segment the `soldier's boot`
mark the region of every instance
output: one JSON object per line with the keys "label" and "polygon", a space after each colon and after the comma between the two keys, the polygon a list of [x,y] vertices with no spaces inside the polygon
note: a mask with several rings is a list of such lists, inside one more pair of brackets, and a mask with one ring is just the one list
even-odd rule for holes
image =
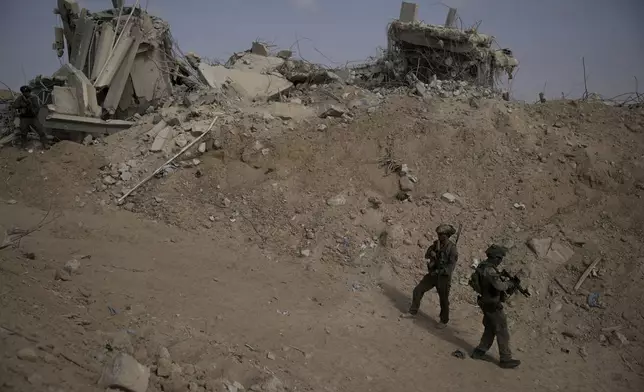
{"label": "soldier's boot", "polygon": [[510,360],[506,360],[500,361],[500,362],[499,366],[504,369],[513,369],[517,367],[521,364],[521,361],[520,360],[512,359],[508,359]]}
{"label": "soldier's boot", "polygon": [[476,359],[478,360],[483,359],[486,353],[485,351],[478,349],[476,349],[472,352],[471,357],[472,359]]}

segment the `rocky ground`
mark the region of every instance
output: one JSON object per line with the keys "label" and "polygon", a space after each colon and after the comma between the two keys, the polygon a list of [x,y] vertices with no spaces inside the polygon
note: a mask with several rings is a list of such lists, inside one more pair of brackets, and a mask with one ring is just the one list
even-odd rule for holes
{"label": "rocky ground", "polygon": [[[134,391],[166,391],[310,390],[357,391],[426,390],[428,385],[478,391],[482,382],[491,389],[621,391],[640,390],[644,373],[642,290],[643,277],[644,111],[595,103],[564,101],[533,105],[505,102],[476,93],[421,99],[401,92],[363,90],[353,86],[330,84],[296,90],[279,102],[259,105],[199,94],[141,117],[134,128],[85,145],[62,141],[43,153],[4,148],[0,156],[1,196],[0,223],[10,233],[36,226],[37,230],[0,252],[0,330],[2,390],[102,391],[114,385]],[[512,249],[504,267],[520,276],[532,292],[531,298],[514,297],[508,310],[515,354],[525,363],[515,371],[503,371],[492,364],[453,357],[455,350],[470,351],[481,335],[480,315],[466,281],[472,265],[490,242],[500,242]],[[436,294],[426,295],[423,318],[412,322],[397,319],[407,306],[411,289],[424,270],[422,256],[437,224],[464,224],[459,243],[460,256],[452,291],[453,320],[446,331],[435,330]],[[119,198],[207,127],[215,116],[219,117],[203,147],[198,144],[178,164],[169,166],[120,203]],[[153,138],[147,135],[160,120],[174,125],[173,139],[159,152],[149,152]],[[599,259],[579,288],[574,288],[586,268]]]}

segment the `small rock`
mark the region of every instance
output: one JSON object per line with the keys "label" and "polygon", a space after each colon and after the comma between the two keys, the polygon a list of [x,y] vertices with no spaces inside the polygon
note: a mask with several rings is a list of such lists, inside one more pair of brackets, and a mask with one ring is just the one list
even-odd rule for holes
{"label": "small rock", "polygon": [[23,348],[17,352],[17,357],[22,360],[33,362],[35,362],[38,360],[38,356],[36,352],[33,348]]}
{"label": "small rock", "polygon": [[150,370],[146,367],[138,363],[134,358],[127,354],[122,353],[118,353],[111,362],[104,367],[102,374],[99,380],[99,385],[105,388],[118,388],[133,392],[147,392],[150,375]]}
{"label": "small rock", "polygon": [[404,228],[400,225],[393,225],[388,227],[386,231],[381,235],[382,244],[391,248],[397,248],[403,243],[405,235]]}
{"label": "small rock", "polygon": [[378,198],[373,196],[368,198],[368,201],[374,209],[378,209],[384,203]]}
{"label": "small rock", "polygon": [[290,101],[290,103],[297,104],[302,104],[302,100],[299,98],[291,98]]}
{"label": "small rock", "polygon": [[117,182],[112,176],[108,175],[103,178],[103,183],[107,185],[113,185]]}
{"label": "small rock", "polygon": [[45,362],[49,364],[53,364],[57,362],[57,358],[53,355],[49,353],[45,352],[42,357]]}
{"label": "small rock", "polygon": [[170,354],[167,348],[162,346],[158,350],[157,357],[160,359],[166,359],[170,360],[171,358]]}
{"label": "small rock", "polygon": [[134,352],[134,348],[130,336],[128,332],[123,330],[115,333],[110,334],[110,336],[107,345],[108,348],[113,351],[122,352],[132,355]]}
{"label": "small rock", "polygon": [[13,199],[11,199],[7,201],[7,204],[12,205],[18,204],[17,203],[17,201]]}
{"label": "small rock", "polygon": [[283,392],[286,390],[284,385],[281,380],[274,376],[269,376],[269,377],[250,387],[250,391],[257,392]]}
{"label": "small rock", "polygon": [[322,132],[326,130],[328,129],[326,128],[328,128],[326,124],[319,124],[316,129],[318,129],[316,130]]}
{"label": "small rock", "polygon": [[515,209],[521,210],[525,210],[526,208],[525,204],[521,203],[514,203],[514,205],[513,205]]}
{"label": "small rock", "polygon": [[200,143],[198,147],[198,152],[202,154],[206,152],[206,143],[204,142],[205,143]]}
{"label": "small rock", "polygon": [[123,207],[125,210],[129,211],[133,211],[135,207],[135,204],[131,202],[130,203],[126,203]]}
{"label": "small rock", "polygon": [[457,199],[457,196],[453,194],[449,193],[445,193],[441,195],[442,200],[446,201],[450,203],[454,203]]}
{"label": "small rock", "polygon": [[42,376],[41,375],[37,373],[32,373],[27,379],[28,382],[32,385],[37,386],[41,386],[43,382]]}
{"label": "small rock", "polygon": [[339,194],[327,200],[327,205],[332,206],[341,206],[346,204],[347,202],[346,198],[343,194]]}
{"label": "small rock", "polygon": [[293,53],[291,50],[280,50],[277,54],[276,56],[285,60],[288,60],[291,56],[292,58]]}
{"label": "small rock", "polygon": [[320,114],[320,118],[334,117],[338,118],[343,116],[344,113],[345,115],[346,110],[337,107],[333,105],[332,105],[326,110]]}
{"label": "small rock", "polygon": [[300,256],[305,257],[310,257],[311,253],[312,252],[308,249],[304,249],[300,251]]}
{"label": "small rock", "polygon": [[408,176],[401,176],[399,180],[400,189],[405,192],[410,192],[414,190],[414,184]]}
{"label": "small rock", "polygon": [[406,237],[403,241],[404,244],[407,245],[412,245],[413,243],[413,241],[411,239],[407,238]]}
{"label": "small rock", "polygon": [[181,148],[185,147],[188,143],[188,141],[186,135],[183,133],[181,133],[175,137],[174,141],[176,145],[180,148]]}
{"label": "small rock", "polygon": [[550,304],[550,309],[552,313],[557,313],[562,310],[563,306],[560,302],[556,302],[556,301]]}
{"label": "small rock", "polygon": [[267,358],[270,360],[275,360],[276,358],[275,354],[271,353],[273,352],[268,352],[267,354]]}
{"label": "small rock", "polygon": [[172,361],[168,358],[160,358],[158,359],[156,372],[157,376],[162,377],[168,377],[171,375],[172,371]]}
{"label": "small rock", "polygon": [[132,177],[132,175],[131,173],[126,171],[126,172],[121,173],[120,178],[123,181],[130,181]]}
{"label": "small rock", "polygon": [[618,331],[613,331],[613,333],[621,345],[625,345],[629,344],[629,342],[625,335]]}
{"label": "small rock", "polygon": [[71,276],[69,272],[64,269],[57,269],[55,273],[55,275],[54,279],[57,280],[63,281],[67,281],[71,280]]}
{"label": "small rock", "polygon": [[91,144],[93,140],[93,136],[90,134],[89,134],[85,136],[82,142],[82,144],[87,146],[87,145]]}

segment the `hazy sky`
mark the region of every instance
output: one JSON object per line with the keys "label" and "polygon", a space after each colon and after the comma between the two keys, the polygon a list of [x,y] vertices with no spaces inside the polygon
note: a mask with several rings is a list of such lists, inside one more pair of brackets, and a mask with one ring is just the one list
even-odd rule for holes
{"label": "hazy sky", "polygon": [[[641,82],[640,93],[644,91],[644,0],[445,0],[441,2],[419,0],[419,18],[429,23],[443,23],[447,12],[446,4],[456,7],[464,26],[470,26],[482,19],[479,31],[495,36],[500,46],[511,48],[520,62],[520,67],[512,88],[515,98],[533,101],[546,82],[546,96],[559,96],[563,93],[579,97],[583,91],[582,56],[586,58],[589,90],[610,97],[635,90],[635,75]],[[378,53],[377,48],[386,46],[386,24],[399,16],[400,0],[141,0],[141,4],[150,12],[167,20],[183,51],[193,51],[204,57],[225,59],[234,52],[248,49],[252,41],[258,38],[288,49],[299,38],[300,55],[308,60],[330,64],[364,59]],[[56,4],[56,0],[4,0],[0,17],[0,80],[14,88],[38,74],[51,74],[61,65],[51,47],[54,38],[53,28],[58,22],[52,11]],[[80,4],[93,12],[111,7],[111,0],[79,0]],[[126,4],[134,4],[134,0],[126,0]]]}

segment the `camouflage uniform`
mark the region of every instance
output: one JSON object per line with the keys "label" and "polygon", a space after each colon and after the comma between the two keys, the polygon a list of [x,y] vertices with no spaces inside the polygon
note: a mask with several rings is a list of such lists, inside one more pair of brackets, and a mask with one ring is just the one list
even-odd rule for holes
{"label": "camouflage uniform", "polygon": [[448,238],[454,234],[456,230],[450,225],[440,225],[436,230],[439,237],[446,236],[445,242],[441,244],[440,239],[435,241],[427,250],[425,255],[425,259],[430,259],[427,265],[428,272],[417,285],[413,291],[412,303],[408,313],[411,315],[416,315],[419,309],[421,301],[425,293],[435,287],[438,293],[440,305],[440,318],[441,324],[446,325],[449,321],[449,297],[452,275],[458,260],[458,253],[456,245],[451,241]]}
{"label": "camouflage uniform", "polygon": [[12,105],[13,109],[18,111],[20,122],[20,129],[19,136],[22,143],[26,142],[29,131],[32,129],[38,134],[43,145],[48,145],[48,140],[45,133],[39,123],[37,118],[40,107],[39,99],[29,90],[25,90],[23,85],[22,91],[26,91],[15,99]]}
{"label": "camouflage uniform", "polygon": [[506,249],[496,245],[492,245],[486,252],[488,259],[484,261],[476,268],[479,276],[481,289],[481,294],[478,298],[477,302],[483,313],[483,319],[484,331],[479,344],[472,355],[473,358],[478,359],[482,358],[491,347],[496,337],[499,353],[501,366],[507,368],[512,368],[518,366],[521,362],[512,359],[512,354],[509,343],[510,339],[506,316],[503,309],[503,303],[506,297],[505,292],[513,287],[513,284],[502,280],[497,267],[506,253]]}

